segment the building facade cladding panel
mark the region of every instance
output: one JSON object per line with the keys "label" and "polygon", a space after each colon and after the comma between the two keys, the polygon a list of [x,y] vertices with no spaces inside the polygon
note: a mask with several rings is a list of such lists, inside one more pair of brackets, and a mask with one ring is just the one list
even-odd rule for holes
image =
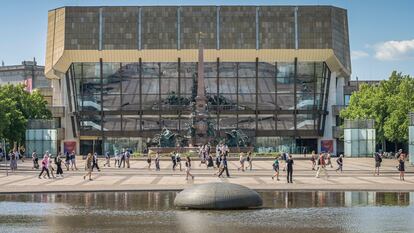
{"label": "building facade cladding panel", "polygon": [[142,47],[144,49],[177,49],[178,38],[177,35],[178,30],[177,13],[177,7],[142,7]]}
{"label": "building facade cladding panel", "polygon": [[335,54],[346,69],[351,70],[349,40],[347,10],[333,7],[332,10],[332,25],[333,23],[332,30],[333,44],[332,46]]}
{"label": "building facade cladding panel", "polygon": [[203,45],[205,49],[215,49],[216,47],[217,28],[216,27],[216,16],[217,12],[216,7],[208,6],[190,6],[188,7],[182,7],[181,10],[181,31],[180,29],[181,47],[183,49],[197,49],[199,44],[199,40],[200,32],[202,33],[202,39]]}
{"label": "building facade cladding panel", "polygon": [[220,48],[225,49],[256,49],[256,7],[246,6],[221,6],[220,9]]}
{"label": "building facade cladding panel", "polygon": [[138,33],[138,21],[139,7],[103,7],[103,49],[116,50],[137,49]]}
{"label": "building facade cladding panel", "polygon": [[65,28],[65,50],[99,50],[99,29],[100,25],[99,14],[99,7],[66,7]]}
{"label": "building facade cladding panel", "polygon": [[299,49],[325,49],[332,48],[332,10],[331,12],[332,7],[318,6],[319,7],[309,6],[303,6],[298,8],[298,35]]}
{"label": "building facade cladding panel", "polygon": [[295,28],[294,7],[264,7],[259,8],[259,49],[295,49]]}

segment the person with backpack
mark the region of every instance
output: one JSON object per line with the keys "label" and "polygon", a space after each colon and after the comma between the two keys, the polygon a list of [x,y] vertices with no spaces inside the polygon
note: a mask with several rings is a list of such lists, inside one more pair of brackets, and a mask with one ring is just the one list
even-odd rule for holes
{"label": "person with backpack", "polygon": [[247,171],[248,167],[251,172],[252,168],[252,160],[253,160],[251,151],[249,151],[247,155],[246,160],[248,164],[246,168]]}
{"label": "person with backpack", "polygon": [[272,175],[272,179],[273,181],[275,176],[277,179],[278,182],[279,180],[279,157],[276,157],[272,165],[273,169],[275,172],[273,176]]}
{"label": "person with backpack", "polygon": [[374,176],[377,175],[379,176],[380,168],[382,161],[382,156],[380,152],[376,152],[374,157],[375,161]]}
{"label": "person with backpack", "polygon": [[65,166],[67,170],[68,171],[69,171],[71,160],[71,159],[70,155],[68,151],[66,151],[65,154]]}
{"label": "person with backpack", "polygon": [[127,168],[130,168],[130,159],[132,152],[130,149],[127,149],[125,152],[125,162],[127,166]]}

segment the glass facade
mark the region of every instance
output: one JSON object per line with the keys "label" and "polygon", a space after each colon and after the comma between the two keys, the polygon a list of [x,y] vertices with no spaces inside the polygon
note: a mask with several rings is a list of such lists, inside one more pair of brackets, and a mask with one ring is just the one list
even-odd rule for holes
{"label": "glass facade", "polygon": [[[76,99],[74,108],[78,110],[78,123],[81,135],[95,135],[101,137],[124,137],[125,133],[132,137],[152,137],[164,127],[184,135],[187,131],[192,111],[191,104],[196,96],[197,78],[197,63],[189,62],[181,62],[177,57],[177,62],[97,63],[73,63],[67,74],[74,84],[73,98]],[[328,92],[326,83],[331,73],[325,63],[309,62],[291,62],[275,63],[257,62],[206,62],[204,71],[206,92],[210,121],[219,135],[234,129],[240,129],[249,133],[250,137],[269,136],[304,136],[317,137],[322,133],[321,120],[326,114],[326,109],[321,100],[326,98]]]}

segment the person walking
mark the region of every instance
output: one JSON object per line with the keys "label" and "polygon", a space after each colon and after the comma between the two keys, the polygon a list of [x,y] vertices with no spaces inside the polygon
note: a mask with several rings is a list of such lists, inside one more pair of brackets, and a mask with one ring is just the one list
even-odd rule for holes
{"label": "person walking", "polygon": [[273,181],[275,176],[277,179],[278,182],[279,180],[279,157],[276,157],[272,165],[274,171],[275,171],[274,175],[272,175],[272,179]]}
{"label": "person walking", "polygon": [[105,154],[105,162],[104,167],[108,166],[109,168],[110,166],[110,154],[108,150]]}
{"label": "person walking", "polygon": [[243,151],[242,153],[241,151],[239,159],[240,167],[238,167],[238,171],[241,170],[244,172],[244,168],[245,170],[244,166],[245,160]]}
{"label": "person walking", "polygon": [[120,168],[122,164],[123,168],[125,168],[125,152],[126,154],[125,149],[123,149],[122,153],[120,155],[119,165],[118,167]]}
{"label": "person walking", "polygon": [[118,150],[116,150],[114,154],[114,167],[120,166],[120,155]]}
{"label": "person walking", "polygon": [[250,172],[252,169],[252,160],[253,160],[252,156],[252,152],[250,150],[247,154],[246,160],[248,164],[247,163],[246,171],[249,167]]}
{"label": "person walking", "polygon": [[156,154],[155,161],[155,163],[156,171],[160,171],[160,156],[158,151]]}
{"label": "person walking", "polygon": [[76,170],[78,170],[76,163],[76,156],[75,151],[72,151],[71,155],[70,153],[71,165],[71,169],[73,172],[74,168]]}
{"label": "person walking", "polygon": [[50,176],[48,167],[49,159],[47,154],[45,154],[41,162],[42,168],[42,169],[38,177],[39,177],[40,180],[42,175],[45,171],[47,175],[50,180]]}
{"label": "person walking", "polygon": [[377,152],[376,152],[374,157],[375,161],[374,176],[377,175],[379,176],[380,169],[382,161],[382,157],[381,153]]}
{"label": "person walking", "polygon": [[319,158],[318,165],[319,163],[319,167],[318,169],[315,177],[318,178],[319,178],[320,172],[323,171],[327,179],[329,177],[326,169],[326,164],[324,156],[325,155],[321,153]]}
{"label": "person walking", "polygon": [[18,161],[17,153],[16,153],[12,151],[11,150],[10,157],[10,166],[11,172],[13,172],[17,170],[17,159]]}
{"label": "person walking", "polygon": [[91,153],[88,153],[86,160],[85,165],[86,174],[83,177],[84,181],[86,178],[86,176],[89,176],[89,180],[92,181],[92,178],[91,178],[93,167],[92,168],[93,161],[93,157]]}
{"label": "person walking", "polygon": [[226,171],[226,175],[229,179],[230,175],[228,169],[227,156],[225,155],[222,157],[221,164],[222,162],[221,166],[223,166],[222,170],[219,172],[218,176],[220,177],[224,171]]}
{"label": "person walking", "polygon": [[289,155],[287,162],[286,160],[287,176],[287,182],[289,183],[293,183],[293,166],[294,162],[292,156],[293,155]]}
{"label": "person walking", "polygon": [[285,162],[285,164],[283,168],[283,171],[286,171],[287,163],[288,157],[289,159],[289,154],[285,152],[283,154],[282,152],[282,157]]}
{"label": "person walking", "polygon": [[38,169],[39,167],[37,154],[35,149],[32,153],[32,160],[33,166],[32,164],[32,169]]}
{"label": "person walking", "polygon": [[344,155],[342,154],[340,155],[339,156],[339,157],[336,161],[337,165],[338,163],[338,168],[335,170],[336,172],[341,171],[342,174],[342,169],[344,165]]}
{"label": "person walking", "polygon": [[317,155],[316,155],[315,151],[312,151],[311,157],[310,161],[311,159],[312,167],[312,171],[314,171],[316,166]]}
{"label": "person walking", "polygon": [[96,152],[95,152],[92,159],[92,172],[95,167],[98,171],[99,173],[100,171],[100,169],[98,165],[98,156]]}
{"label": "person walking", "polygon": [[57,169],[56,174],[56,176],[60,175],[63,179],[63,175],[62,162],[61,155],[60,151],[56,157],[55,156],[55,161],[54,161],[56,165]]}
{"label": "person walking", "polygon": [[336,161],[338,165],[338,169],[337,167],[336,172],[340,171],[342,174],[343,168],[343,154],[339,154],[341,155],[339,157]]}
{"label": "person walking", "polygon": [[175,154],[175,158],[177,166],[179,167],[180,171],[182,171],[181,157],[179,152],[177,151]]}
{"label": "person walking", "polygon": [[147,155],[147,159],[148,169],[149,171],[151,167],[152,158],[151,160],[151,155],[149,152]]}
{"label": "person walking", "polygon": [[128,148],[125,152],[125,161],[127,168],[130,168],[130,159],[132,151]]}
{"label": "person walking", "polygon": [[176,159],[175,152],[172,152],[171,154],[172,166],[172,170],[175,171],[175,168],[177,164]]}
{"label": "person walking", "polygon": [[53,164],[53,160],[51,155],[47,156],[49,157],[48,168],[51,175],[54,180],[56,177],[54,174],[55,168],[54,170]]}
{"label": "person walking", "polygon": [[71,160],[70,155],[68,151],[66,151],[65,154],[65,166],[67,170],[68,171],[69,171]]}
{"label": "person walking", "polygon": [[399,164],[398,165],[399,177],[401,181],[404,181],[405,169],[405,155],[402,153],[401,153],[399,158],[398,161]]}
{"label": "person walking", "polygon": [[187,156],[186,159],[185,165],[186,169],[185,167],[186,175],[186,180],[188,180],[188,177],[191,176],[194,181],[194,175],[191,174],[191,160],[189,156]]}
{"label": "person walking", "polygon": [[326,159],[327,161],[326,166],[328,166],[329,165],[332,169],[333,167],[331,160],[331,154],[328,152],[326,155]]}

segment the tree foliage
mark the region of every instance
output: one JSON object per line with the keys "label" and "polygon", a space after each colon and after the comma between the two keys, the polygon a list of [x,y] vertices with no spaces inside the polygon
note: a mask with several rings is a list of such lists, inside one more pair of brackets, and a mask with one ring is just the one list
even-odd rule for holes
{"label": "tree foliage", "polygon": [[379,141],[387,140],[393,142],[408,142],[408,126],[409,124],[408,113],[414,110],[414,78],[407,75],[403,75],[394,71],[388,80],[381,81],[379,85],[372,85],[362,84],[359,91],[353,93],[350,99],[349,107],[341,111],[341,117],[345,119],[374,119],[377,139]]}
{"label": "tree foliage", "polygon": [[27,125],[28,119],[50,119],[52,115],[46,106],[47,102],[39,92],[35,90],[31,93],[27,92],[24,85],[20,84],[16,85],[8,85],[0,86],[0,138],[4,138],[11,142],[15,142],[20,143],[24,142],[25,136],[25,132]]}

